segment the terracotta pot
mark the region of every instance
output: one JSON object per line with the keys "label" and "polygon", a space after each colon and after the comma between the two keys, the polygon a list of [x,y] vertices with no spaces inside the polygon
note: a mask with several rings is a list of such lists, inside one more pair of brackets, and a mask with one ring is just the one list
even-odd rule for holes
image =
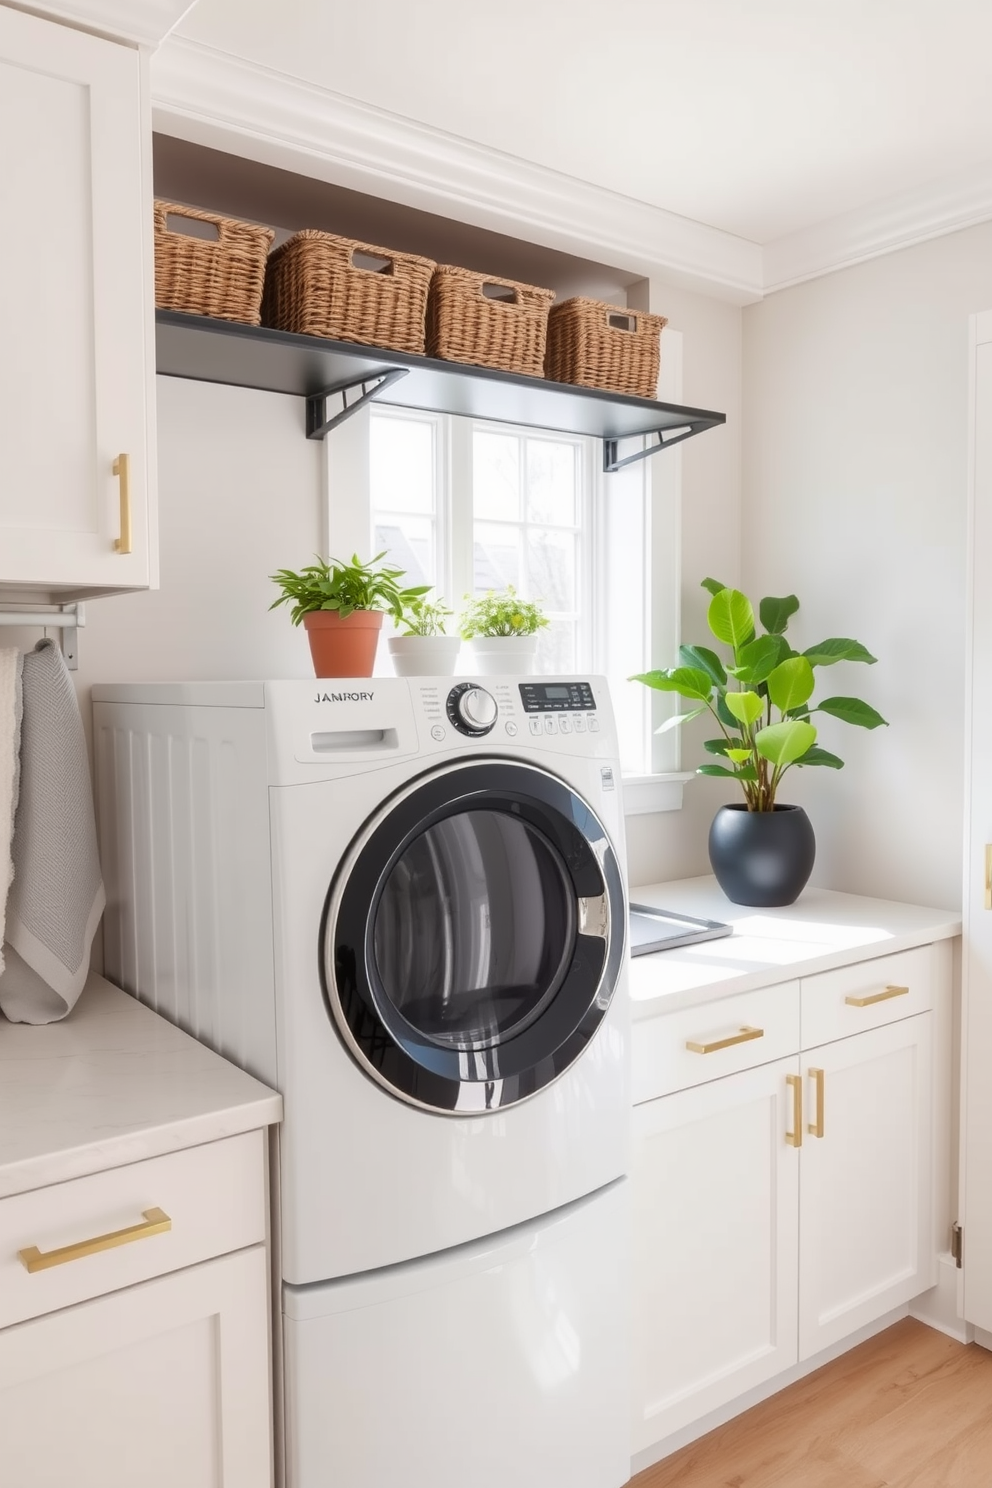
{"label": "terracotta pot", "polygon": [[315,675],[319,678],[342,677],[367,677],[372,675],[378,641],[384,618],[382,611],[355,611],[345,618],[332,611],[314,611],[304,615],[302,622],[308,634]]}

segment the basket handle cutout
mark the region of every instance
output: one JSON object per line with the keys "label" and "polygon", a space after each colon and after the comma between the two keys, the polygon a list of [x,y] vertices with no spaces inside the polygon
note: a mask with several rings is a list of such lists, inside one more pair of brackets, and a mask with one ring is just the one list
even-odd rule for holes
{"label": "basket handle cutout", "polygon": [[221,233],[219,225],[198,217],[188,216],[176,211],[169,211],[166,215],[165,222],[166,230],[176,234],[214,243],[220,241]]}
{"label": "basket handle cutout", "polygon": [[619,330],[625,332],[636,332],[637,324],[636,316],[611,313],[606,316],[608,328]]}
{"label": "basket handle cutout", "polygon": [[517,290],[510,286],[493,282],[494,283],[482,283],[481,292],[484,297],[494,301],[514,304],[518,303],[519,295]]}
{"label": "basket handle cutout", "polygon": [[355,249],[351,252],[351,267],[364,271],[379,274],[392,275],[394,271],[394,260]]}

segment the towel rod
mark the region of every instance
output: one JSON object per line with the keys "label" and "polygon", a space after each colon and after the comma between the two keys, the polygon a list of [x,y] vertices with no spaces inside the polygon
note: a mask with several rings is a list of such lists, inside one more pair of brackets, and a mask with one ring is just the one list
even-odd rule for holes
{"label": "towel rod", "polygon": [[61,645],[67,667],[72,671],[78,668],[78,628],[85,625],[85,607],[80,601],[50,609],[31,608],[27,609],[8,609],[0,606],[0,627],[41,627],[45,629],[58,629],[61,633]]}

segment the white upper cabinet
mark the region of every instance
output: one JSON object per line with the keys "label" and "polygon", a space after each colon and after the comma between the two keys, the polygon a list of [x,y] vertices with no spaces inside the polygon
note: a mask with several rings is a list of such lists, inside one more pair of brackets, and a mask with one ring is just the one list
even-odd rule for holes
{"label": "white upper cabinet", "polygon": [[151,484],[153,315],[150,168],[150,125],[144,109],[142,60],[135,50],[0,6],[0,233],[3,292],[0,299],[0,597],[62,600],[149,586],[157,581]]}

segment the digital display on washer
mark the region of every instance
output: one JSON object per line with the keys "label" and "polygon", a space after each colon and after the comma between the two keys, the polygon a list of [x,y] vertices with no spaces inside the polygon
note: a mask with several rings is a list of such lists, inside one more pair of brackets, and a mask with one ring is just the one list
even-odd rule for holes
{"label": "digital display on washer", "polygon": [[596,706],[590,685],[586,682],[561,684],[529,683],[520,685],[521,700],[525,713],[541,712],[594,710]]}

